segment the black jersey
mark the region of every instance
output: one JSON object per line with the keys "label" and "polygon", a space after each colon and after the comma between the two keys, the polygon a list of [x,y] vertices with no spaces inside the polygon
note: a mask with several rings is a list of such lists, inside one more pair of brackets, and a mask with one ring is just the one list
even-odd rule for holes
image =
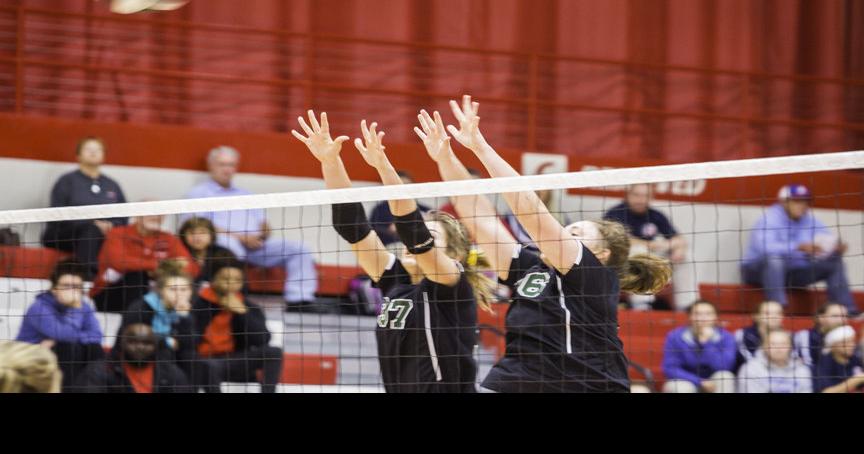
{"label": "black jersey", "polygon": [[615,271],[602,265],[588,249],[583,247],[581,260],[565,275],[546,265],[537,251],[517,246],[510,265],[508,279],[502,282],[512,289],[512,302],[506,317],[506,353],[492,369],[481,386],[499,392],[629,392],[627,363],[618,334],[617,305],[619,297],[619,281]]}
{"label": "black jersey", "polygon": [[459,281],[453,288],[424,279],[416,285],[411,285],[410,276],[399,261],[391,255],[391,263],[377,284],[385,297],[378,320],[376,334],[380,367],[386,392],[476,392],[477,366],[473,356],[478,337],[477,330],[477,308],[473,290],[463,272]]}

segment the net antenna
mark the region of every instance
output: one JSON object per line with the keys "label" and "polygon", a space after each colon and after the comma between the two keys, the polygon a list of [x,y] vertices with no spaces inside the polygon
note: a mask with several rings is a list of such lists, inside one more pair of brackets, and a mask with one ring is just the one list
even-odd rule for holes
{"label": "net antenna", "polygon": [[179,9],[189,3],[189,0],[111,0],[110,8],[111,12],[119,14],[131,14],[140,13],[148,11],[167,11]]}

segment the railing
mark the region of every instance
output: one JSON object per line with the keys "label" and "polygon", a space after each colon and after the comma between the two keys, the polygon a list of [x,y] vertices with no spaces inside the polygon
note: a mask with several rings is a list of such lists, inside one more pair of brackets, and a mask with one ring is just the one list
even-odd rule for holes
{"label": "railing", "polygon": [[[599,152],[611,149],[634,158],[646,151],[660,157],[668,149],[706,148],[694,153],[693,160],[757,156],[793,142],[771,138],[806,133],[820,138],[816,149],[796,150],[790,145],[783,152],[851,149],[864,142],[864,123],[845,121],[844,109],[864,94],[864,80],[744,71],[447,46],[415,42],[398,42],[166,20],[160,18],[63,12],[23,7],[0,7],[0,112],[115,121],[158,123],[241,131],[286,132],[297,115],[311,108],[324,109],[342,124],[354,125],[361,117],[373,118],[387,128],[390,140],[413,140],[412,123],[420,106],[449,112],[445,102],[466,91],[481,97],[485,129],[501,147],[570,153]],[[694,133],[715,144],[693,146]],[[648,141],[636,146],[627,140]]]}

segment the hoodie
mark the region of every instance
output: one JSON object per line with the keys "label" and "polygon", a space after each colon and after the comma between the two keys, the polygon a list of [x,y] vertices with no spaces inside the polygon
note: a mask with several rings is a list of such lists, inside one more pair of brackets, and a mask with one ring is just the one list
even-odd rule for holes
{"label": "hoodie", "polygon": [[727,371],[734,372],[737,351],[735,339],[732,334],[722,328],[716,327],[714,335],[704,344],[699,344],[688,325],[671,331],[666,337],[662,367],[665,375],[668,380],[676,379],[688,381],[699,387],[702,380],[708,379],[715,373],[719,371]]}
{"label": "hoodie", "polygon": [[85,300],[79,309],[62,305],[56,299],[52,293],[48,291],[38,295],[25,314],[22,325],[16,340],[29,343],[36,344],[48,339],[56,341],[77,344],[102,344],[102,332],[91,305]]}

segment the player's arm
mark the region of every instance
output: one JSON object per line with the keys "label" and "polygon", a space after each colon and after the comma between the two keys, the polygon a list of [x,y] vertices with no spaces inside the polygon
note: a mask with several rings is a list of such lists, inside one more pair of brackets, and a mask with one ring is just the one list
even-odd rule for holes
{"label": "player's arm", "polygon": [[[528,234],[559,272],[566,274],[581,256],[582,244],[571,235],[552,215],[534,191],[504,193],[504,198],[508,205]],[[472,102],[470,96],[464,95],[461,109],[455,101],[450,101],[451,108],[460,125],[459,130],[451,125],[446,128],[456,140],[475,154],[493,178],[519,176],[518,172],[498,154],[486,141],[479,129],[478,103]]]}
{"label": "player's arm", "polygon": [[[391,200],[389,204],[400,239],[415,257],[418,265],[427,279],[440,284],[452,286],[459,281],[460,273],[455,261],[446,255],[443,248],[435,247],[433,232],[429,231],[415,201],[411,199]],[[382,143],[384,132],[376,132],[377,123],[372,123],[368,129],[364,119],[361,124],[362,139],[355,139],[354,144],[367,163],[377,171],[384,185],[401,185],[402,181],[384,152],[384,147]],[[444,232],[436,232],[438,236]]]}
{"label": "player's arm", "polygon": [[[516,241],[500,220],[493,204],[485,195],[451,196],[451,201],[463,224],[477,243],[477,246],[485,252],[491,268],[496,271],[500,279],[506,280],[509,272],[509,266]],[[435,110],[433,119],[424,109],[418,116],[422,129],[415,127],[414,130],[423,142],[428,154],[436,163],[442,180],[447,181],[466,180],[472,178],[463,164],[454,153],[439,113]]]}
{"label": "player's arm", "polygon": [[[343,238],[350,243],[361,267],[376,283],[384,272],[389,260],[389,253],[376,234],[369,226],[362,204],[356,203],[334,204],[332,208],[334,227]],[[292,129],[292,135],[305,144],[321,164],[322,175],[327,188],[334,189],[351,187],[351,182],[340,155],[342,143],[347,140],[348,136],[339,136],[335,140],[331,138],[326,112],[321,114],[321,123],[318,122],[313,111],[308,110],[310,127],[302,117],[298,117],[298,121],[306,136]]]}

